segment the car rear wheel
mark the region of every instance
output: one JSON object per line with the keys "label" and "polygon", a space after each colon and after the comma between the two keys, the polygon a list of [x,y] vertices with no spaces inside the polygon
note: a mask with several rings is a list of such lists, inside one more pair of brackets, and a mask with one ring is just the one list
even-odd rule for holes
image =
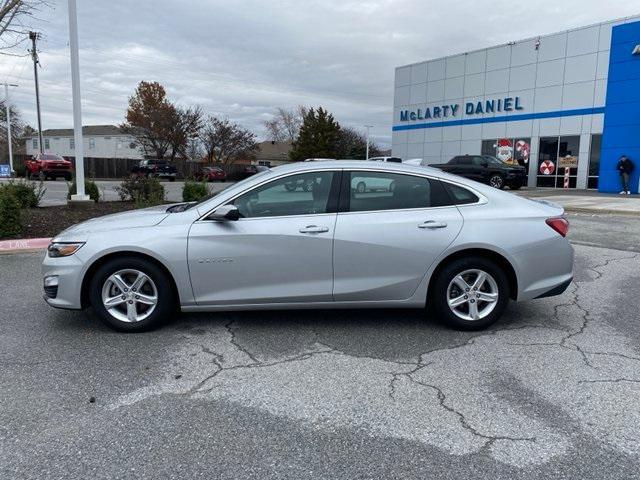
{"label": "car rear wheel", "polygon": [[491,176],[489,181],[489,185],[495,188],[500,189],[504,188],[504,180],[502,176],[497,174]]}
{"label": "car rear wheel", "polygon": [[163,270],[153,263],[139,258],[125,257],[105,263],[99,268],[91,280],[89,294],[91,306],[102,322],[113,329],[123,332],[140,332],[155,329],[170,319],[175,307],[175,296],[171,282]]}
{"label": "car rear wheel", "polygon": [[445,266],[438,275],[431,291],[434,310],[438,318],[454,328],[464,330],[477,330],[485,328],[496,322],[502,315],[509,301],[509,289],[507,277],[500,267],[490,260],[482,257],[469,257],[456,260]]}
{"label": "car rear wheel", "polygon": [[363,182],[358,182],[356,186],[356,192],[359,193],[364,193],[366,189],[366,184]]}

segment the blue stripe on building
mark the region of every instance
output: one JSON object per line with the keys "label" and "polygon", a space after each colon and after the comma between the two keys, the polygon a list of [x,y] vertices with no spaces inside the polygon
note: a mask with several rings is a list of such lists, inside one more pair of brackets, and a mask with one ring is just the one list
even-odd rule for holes
{"label": "blue stripe on building", "polygon": [[640,175],[640,55],[632,55],[633,48],[640,43],[640,22],[634,22],[613,27],[612,32],[605,112],[600,161],[598,190],[602,192],[618,192],[621,188],[619,173],[615,169],[620,155],[627,155],[635,165],[635,169],[631,176],[630,185],[632,193],[638,193],[638,186]]}
{"label": "blue stripe on building", "polygon": [[605,113],[605,107],[594,107],[592,108],[587,108],[557,111],[543,112],[524,114],[498,116],[494,117],[474,118],[439,122],[419,123],[393,126],[392,130],[397,131],[445,127],[476,124],[493,123],[510,122],[537,119],[565,117]]}

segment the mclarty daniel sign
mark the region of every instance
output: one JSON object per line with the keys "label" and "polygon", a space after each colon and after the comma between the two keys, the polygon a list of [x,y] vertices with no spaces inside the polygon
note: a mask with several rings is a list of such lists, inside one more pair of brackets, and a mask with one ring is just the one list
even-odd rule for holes
{"label": "mclarty daniel sign", "polygon": [[[464,113],[467,115],[479,115],[489,113],[493,113],[523,110],[524,108],[521,104],[520,97],[505,97],[491,100],[464,103]],[[400,111],[400,121],[407,121],[426,120],[438,118],[456,117],[460,115],[462,110],[462,104],[451,104],[423,108],[419,108],[415,110],[404,110]]]}

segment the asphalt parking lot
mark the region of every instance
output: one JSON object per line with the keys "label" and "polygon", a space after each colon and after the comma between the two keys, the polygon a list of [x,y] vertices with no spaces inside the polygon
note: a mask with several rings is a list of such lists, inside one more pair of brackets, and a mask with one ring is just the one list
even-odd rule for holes
{"label": "asphalt parking lot", "polygon": [[171,326],[148,334],[124,335],[107,330],[88,313],[51,310],[41,299],[40,253],[0,255],[0,284],[3,307],[0,314],[0,478],[129,478],[452,479],[626,479],[640,478],[640,262],[640,229],[637,217],[570,215],[576,251],[575,281],[564,295],[510,306],[504,319],[488,331],[471,333],[450,331],[420,311],[297,311],[197,314],[181,315]]}

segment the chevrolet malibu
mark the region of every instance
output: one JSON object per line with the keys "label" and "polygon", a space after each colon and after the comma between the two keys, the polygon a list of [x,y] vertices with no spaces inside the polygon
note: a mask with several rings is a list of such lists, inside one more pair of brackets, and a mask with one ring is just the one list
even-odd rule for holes
{"label": "chevrolet malibu", "polygon": [[[103,322],[121,332],[143,331],[162,325],[176,312],[276,309],[344,308],[431,308],[436,317],[459,329],[481,329],[499,320],[510,300],[524,301],[563,293],[572,280],[573,250],[565,236],[569,227],[560,206],[530,200],[434,169],[397,163],[332,161],[296,163],[271,169],[248,178],[199,203],[174,204],[101,217],[70,227],[52,240],[43,263],[44,299],[52,307],[68,309],[92,308]],[[286,188],[292,183],[313,186],[307,190]],[[358,188],[362,183],[380,188]]]}

